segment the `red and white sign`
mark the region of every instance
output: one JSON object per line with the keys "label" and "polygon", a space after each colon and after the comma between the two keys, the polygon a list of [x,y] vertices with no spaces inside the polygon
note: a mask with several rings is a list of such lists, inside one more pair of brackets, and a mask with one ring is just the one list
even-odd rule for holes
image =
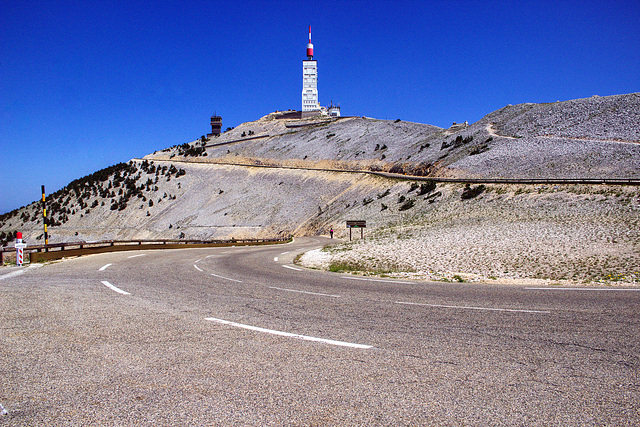
{"label": "red and white sign", "polygon": [[22,242],[22,233],[17,231],[16,236],[16,241],[15,245],[16,251],[16,262],[17,266],[21,266],[23,265],[23,261],[24,249],[27,245],[26,244]]}

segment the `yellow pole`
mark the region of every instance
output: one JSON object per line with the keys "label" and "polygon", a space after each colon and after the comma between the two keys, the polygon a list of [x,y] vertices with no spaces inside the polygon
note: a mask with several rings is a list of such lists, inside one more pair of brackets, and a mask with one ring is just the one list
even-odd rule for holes
{"label": "yellow pole", "polygon": [[[43,213],[44,233],[45,245],[49,245],[48,232],[48,228],[47,230],[48,223],[46,207],[45,192],[45,186],[43,185],[41,186],[42,194],[42,205]],[[45,251],[48,252],[48,248],[45,248]]]}

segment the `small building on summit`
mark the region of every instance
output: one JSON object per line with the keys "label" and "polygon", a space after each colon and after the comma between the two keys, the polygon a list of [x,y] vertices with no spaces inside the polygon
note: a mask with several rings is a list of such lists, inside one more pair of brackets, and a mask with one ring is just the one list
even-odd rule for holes
{"label": "small building on summit", "polygon": [[338,105],[334,105],[332,101],[327,109],[327,112],[330,117],[340,117],[341,115],[340,110],[340,106]]}
{"label": "small building on summit", "polygon": [[211,123],[212,131],[211,133],[207,135],[207,137],[218,136],[221,134],[222,122],[221,116],[217,116],[219,115],[215,114],[211,117]]}

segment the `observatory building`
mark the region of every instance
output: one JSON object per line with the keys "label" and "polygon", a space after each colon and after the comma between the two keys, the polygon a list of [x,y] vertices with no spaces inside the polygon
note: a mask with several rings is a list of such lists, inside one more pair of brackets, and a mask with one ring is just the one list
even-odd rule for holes
{"label": "observatory building", "polygon": [[313,59],[314,52],[313,51],[314,48],[311,42],[311,30],[309,25],[309,39],[306,50],[307,60],[303,60],[303,80],[301,117],[308,117],[318,115],[327,115],[335,117],[340,117],[340,107],[332,102],[330,106],[326,108],[320,106],[318,95],[318,74],[317,61]]}
{"label": "observatory building", "polygon": [[318,80],[317,67],[317,61],[313,59],[313,45],[311,42],[311,30],[309,25],[309,42],[306,49],[307,59],[303,61],[303,78],[302,101],[302,110],[303,115],[314,115],[308,113],[320,113],[321,108],[318,99],[317,78]]}

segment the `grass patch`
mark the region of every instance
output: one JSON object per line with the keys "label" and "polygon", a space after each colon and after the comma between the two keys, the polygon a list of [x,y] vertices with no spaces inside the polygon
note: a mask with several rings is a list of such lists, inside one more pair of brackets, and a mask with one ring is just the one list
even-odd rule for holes
{"label": "grass patch", "polygon": [[365,269],[360,263],[345,261],[332,261],[329,266],[329,271],[334,272],[340,273],[345,272],[351,272],[364,271]]}
{"label": "grass patch", "polygon": [[[401,266],[392,264],[384,263],[376,267],[357,261],[348,261],[342,260],[340,261],[332,261],[328,268],[329,271],[339,273],[347,273],[345,272],[359,273],[365,275],[387,276],[390,274],[404,272],[411,272],[415,271],[411,267],[401,268]],[[375,262],[371,257],[369,260]]]}

